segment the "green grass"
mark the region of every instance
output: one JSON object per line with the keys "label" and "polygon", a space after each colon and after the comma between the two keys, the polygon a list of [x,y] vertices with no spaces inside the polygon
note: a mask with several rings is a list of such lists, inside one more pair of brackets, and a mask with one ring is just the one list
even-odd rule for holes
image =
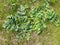
{"label": "green grass", "polygon": [[[18,42],[17,38],[16,37],[17,33],[16,35],[16,32],[9,32],[2,28],[3,20],[5,20],[6,16],[7,16],[13,13],[13,14],[17,11],[13,12],[15,11],[11,9],[11,5],[9,4],[12,3],[8,0],[4,1],[5,0],[0,0],[0,45],[60,45],[60,27],[56,27],[51,24],[48,24],[48,29],[43,31],[40,35],[37,35],[33,33],[30,40],[28,41],[25,40],[25,38],[22,42]],[[57,1],[55,5],[51,5],[53,9],[57,12],[59,18],[60,20],[60,1]],[[25,4],[30,5],[30,0],[26,1],[28,0],[25,1],[25,0],[18,1],[20,0],[16,1],[16,4],[19,5],[23,4],[24,5]],[[42,1],[38,1],[32,5],[33,7],[33,5],[36,6],[42,3],[40,2]],[[21,3],[21,1],[22,1],[22,2]]]}

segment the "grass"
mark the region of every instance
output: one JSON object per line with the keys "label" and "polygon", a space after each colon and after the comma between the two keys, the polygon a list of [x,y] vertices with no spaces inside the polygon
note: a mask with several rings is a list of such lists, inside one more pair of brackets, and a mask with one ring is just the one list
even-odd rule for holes
{"label": "grass", "polygon": [[[16,37],[16,32],[9,32],[2,28],[3,20],[5,20],[6,16],[11,15],[9,14],[15,13],[14,10],[11,9],[10,1],[9,0],[3,1],[5,0],[0,0],[0,45],[60,45],[60,27],[56,27],[51,24],[48,24],[48,29],[43,31],[40,35],[32,34],[31,39],[28,41],[25,40],[25,38],[22,42],[18,42],[17,38]],[[60,1],[57,1],[55,5],[51,5],[53,9],[57,12],[57,13],[60,20]],[[24,4],[22,5],[26,4],[29,5],[30,4],[30,0],[29,1],[25,0],[27,1],[21,0],[20,2],[19,0],[16,2],[17,5]],[[39,5],[41,2],[42,1],[39,1],[33,4],[36,6]],[[22,1],[22,2],[21,3],[21,1]],[[25,3],[25,2],[26,2],[27,3]]]}

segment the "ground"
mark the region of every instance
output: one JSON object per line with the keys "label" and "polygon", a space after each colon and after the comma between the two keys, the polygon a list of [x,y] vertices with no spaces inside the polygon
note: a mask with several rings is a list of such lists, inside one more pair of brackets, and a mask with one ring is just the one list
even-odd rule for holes
{"label": "ground", "polygon": [[[54,25],[50,24],[48,24],[48,30],[44,30],[40,35],[32,34],[31,39],[29,41],[23,40],[22,42],[18,42],[18,40],[16,38],[16,32],[9,32],[5,30],[2,26],[3,23],[6,18],[6,16],[7,16],[13,13],[14,14],[15,13],[14,10],[11,9],[11,7],[10,2],[11,4],[10,0],[0,0],[0,45],[60,45],[60,27],[55,27]],[[49,5],[55,10],[58,15],[58,16],[60,20],[60,1],[58,1],[54,4]],[[24,1],[26,0],[20,0],[21,1],[18,0],[16,2],[16,4],[20,5],[20,2],[22,4],[30,4],[30,2],[29,1],[31,0],[27,1],[28,0]],[[33,5],[38,6],[36,5],[41,4],[41,2],[40,0],[38,1]],[[22,1],[23,1],[23,3],[21,2]]]}

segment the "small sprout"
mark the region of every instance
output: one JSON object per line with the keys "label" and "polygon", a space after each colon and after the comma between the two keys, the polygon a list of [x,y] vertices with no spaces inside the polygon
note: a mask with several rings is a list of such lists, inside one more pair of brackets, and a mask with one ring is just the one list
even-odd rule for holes
{"label": "small sprout", "polygon": [[[29,40],[32,32],[34,31],[34,33],[38,34],[42,32],[42,30],[47,28],[47,23],[45,22],[49,22],[52,23],[56,26],[60,26],[60,20],[57,20],[57,16],[55,12],[54,13],[53,9],[50,8],[49,5],[48,1],[46,0],[45,1],[44,5],[43,5],[40,7],[39,5],[37,9],[36,7],[31,9],[31,10],[27,12],[28,11],[25,11],[29,9],[26,9],[22,4],[19,9],[18,7],[18,10],[14,16],[12,16],[12,15],[7,17],[7,19],[3,25],[4,29],[5,27],[7,31],[8,30],[19,32],[18,33],[17,35],[18,39],[20,39],[20,41],[24,39]],[[32,0],[34,1],[36,0]]]}

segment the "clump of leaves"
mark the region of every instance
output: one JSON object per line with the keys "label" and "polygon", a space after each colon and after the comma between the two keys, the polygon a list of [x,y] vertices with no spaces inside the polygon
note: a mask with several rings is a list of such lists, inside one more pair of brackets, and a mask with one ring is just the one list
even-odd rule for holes
{"label": "clump of leaves", "polygon": [[42,30],[46,28],[47,28],[47,23],[45,22],[49,22],[52,23],[57,26],[60,26],[60,22],[57,17],[57,14],[52,10],[54,9],[51,9],[48,2],[46,2],[41,6],[40,6],[33,8],[29,11],[27,11],[28,9],[21,5],[19,9],[18,7],[18,10],[16,14],[14,15],[8,16],[6,21],[5,22],[3,26],[5,27],[3,28],[7,28],[5,29],[11,31],[9,30],[18,32],[18,38],[21,40],[25,38],[28,40],[29,40],[32,32],[35,32],[37,34],[41,33]]}

